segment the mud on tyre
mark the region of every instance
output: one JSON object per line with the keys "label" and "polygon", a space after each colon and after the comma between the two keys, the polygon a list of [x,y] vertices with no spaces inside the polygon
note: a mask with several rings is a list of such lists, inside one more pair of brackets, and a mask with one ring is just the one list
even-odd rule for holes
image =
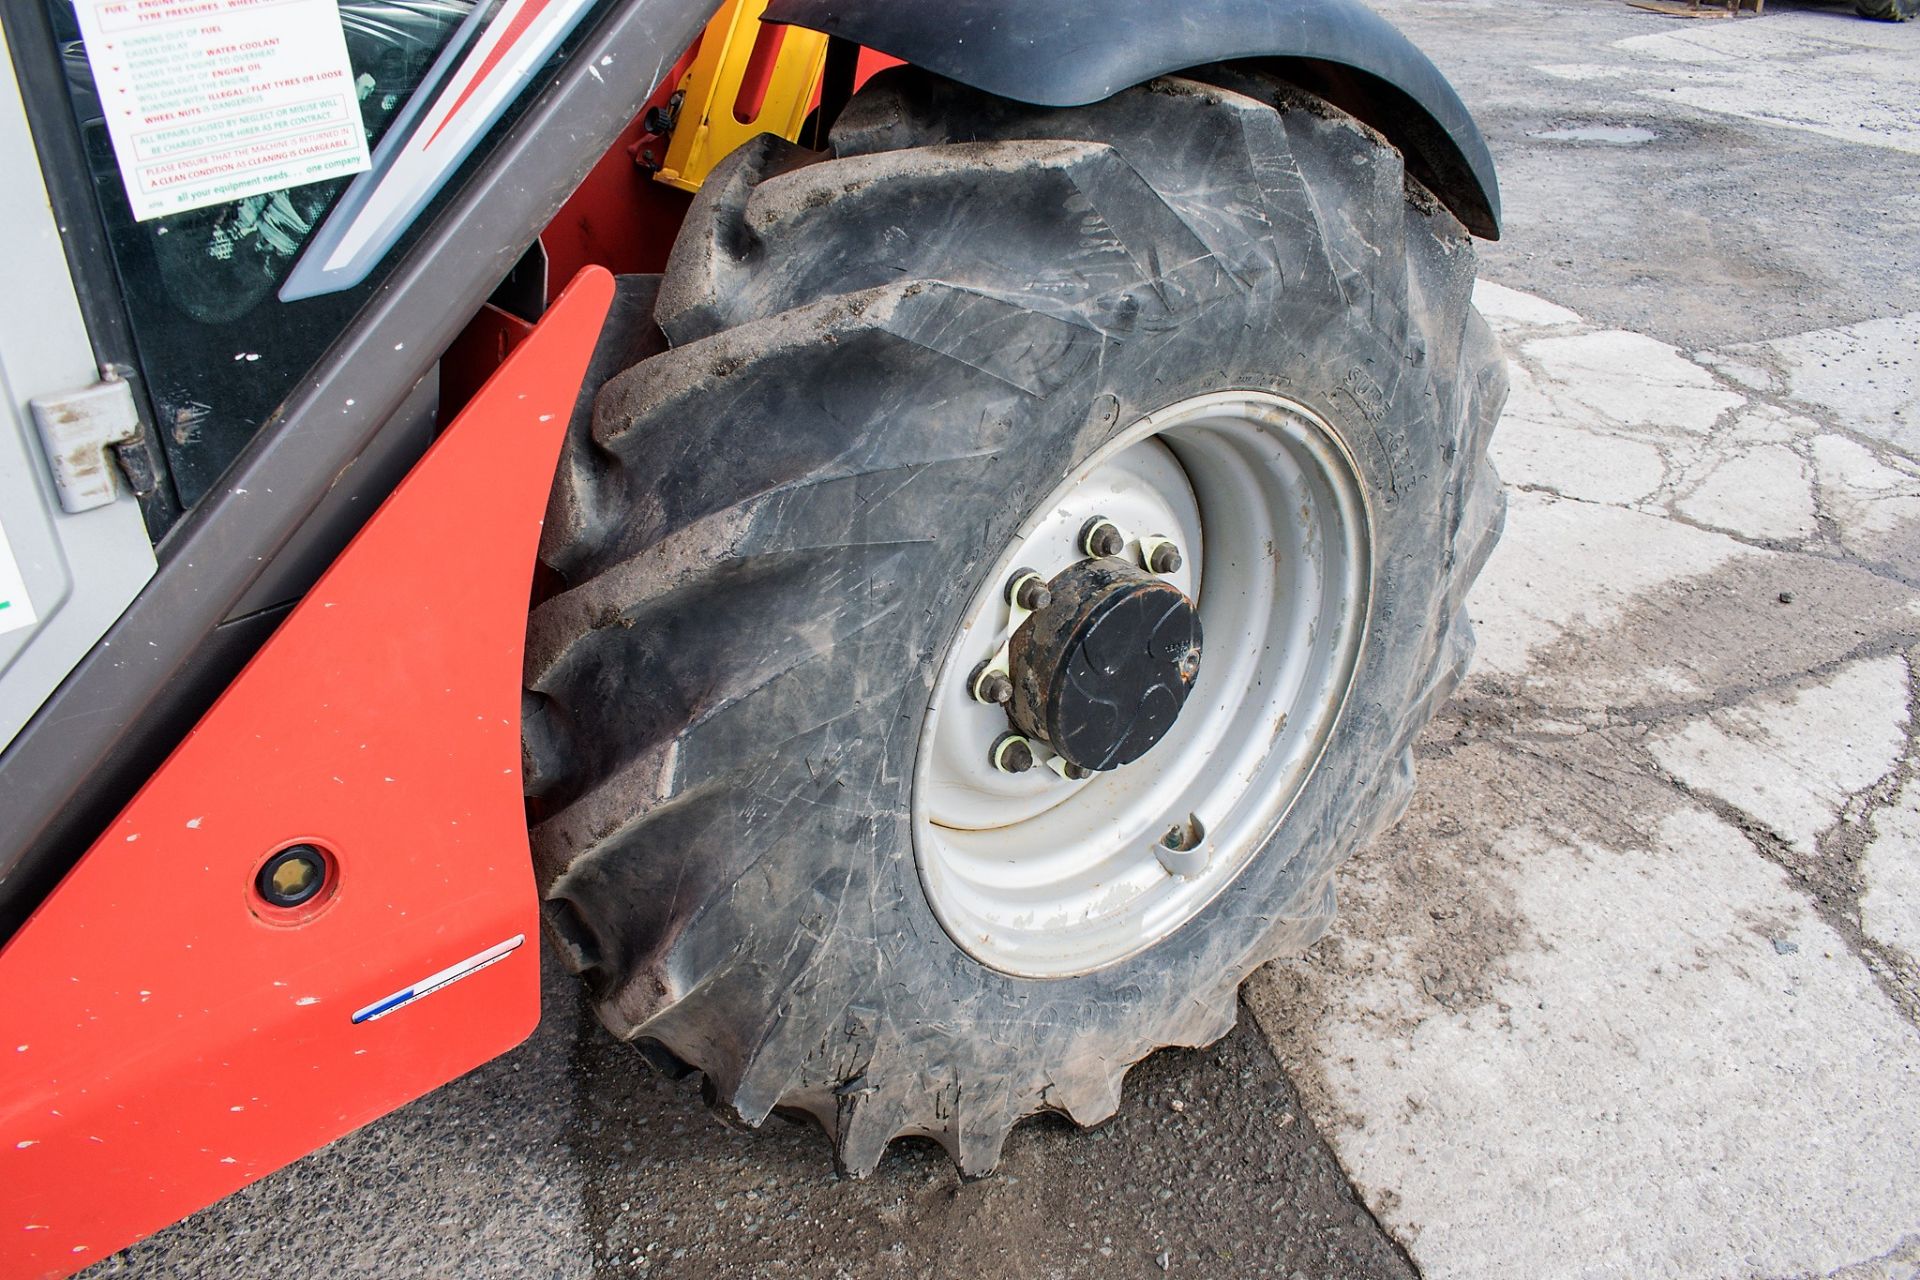
{"label": "mud on tyre", "polygon": [[[1342,112],[1248,69],[1215,68],[1200,79],[1164,79],[1084,109],[1027,108],[901,68],[856,95],[821,155],[763,137],[712,174],[678,242],[653,314],[670,347],[608,381],[563,461],[542,554],[568,585],[534,612],[528,650],[527,780],[543,815],[532,838],[553,932],[613,1032],[701,1070],[722,1111],[753,1125],[781,1107],[817,1117],[846,1170],[869,1172],[896,1135],[933,1137],[972,1175],[992,1169],[1012,1124],[1042,1109],[1091,1125],[1113,1114],[1126,1068],[1160,1046],[1211,1044],[1234,1024],[1238,984],[1268,958],[1299,951],[1328,927],[1337,864],[1403,810],[1412,784],[1410,741],[1460,676],[1473,644],[1461,600],[1497,536],[1503,504],[1485,449],[1506,390],[1496,344],[1470,304],[1475,254],[1462,226],[1407,175],[1394,148]],[[953,925],[965,912],[939,896],[926,799],[929,705],[978,654],[958,641],[1063,483],[1154,414],[1247,392],[1346,470],[1362,512],[1355,595],[1359,631],[1314,739],[1288,776],[1239,791],[1229,868],[1155,917],[1131,949],[1112,942],[1033,973]],[[1215,634],[1208,581],[1257,592],[1290,561],[1228,567],[1231,523],[1208,511],[1197,602],[1210,624],[1193,701],[1245,697],[1282,636]],[[1176,735],[1091,787],[1184,758]]]}

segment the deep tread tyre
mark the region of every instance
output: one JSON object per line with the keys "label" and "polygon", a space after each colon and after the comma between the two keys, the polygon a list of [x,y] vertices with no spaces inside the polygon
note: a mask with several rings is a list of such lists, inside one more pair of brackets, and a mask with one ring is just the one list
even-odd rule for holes
{"label": "deep tread tyre", "polygon": [[1899,22],[1911,21],[1920,16],[1920,0],[1855,0],[1856,11],[1863,17],[1877,20]]}
{"label": "deep tread tyre", "polygon": [[[1504,506],[1485,448],[1506,391],[1497,345],[1471,306],[1474,252],[1461,225],[1415,184],[1384,139],[1328,105],[1248,72],[1158,81],[1085,109],[1029,109],[902,69],[865,88],[837,123],[830,158],[763,137],[732,156],[708,181],[678,242],[654,315],[673,347],[609,381],[564,460],[542,554],[570,585],[534,613],[528,655],[530,777],[544,808],[532,840],[554,934],[613,1032],[704,1071],[717,1106],[750,1125],[782,1107],[817,1117],[845,1170],[869,1172],[897,1135],[933,1137],[972,1175],[992,1170],[1011,1125],[1041,1109],[1093,1124],[1116,1111],[1123,1072],[1158,1046],[1211,1044],[1234,1024],[1238,984],[1257,966],[1319,937],[1333,910],[1333,868],[1403,809],[1411,789],[1411,740],[1462,673],[1473,644],[1462,598],[1497,537]],[[923,895],[911,836],[915,747],[935,674],[967,603],[1023,518],[1076,461],[1155,408],[1221,389],[1273,390],[1311,405],[1338,428],[1370,496],[1375,580],[1360,671],[1323,757],[1263,853],[1194,918],[1147,952],[1071,979],[1015,979],[975,962],[946,936]]]}

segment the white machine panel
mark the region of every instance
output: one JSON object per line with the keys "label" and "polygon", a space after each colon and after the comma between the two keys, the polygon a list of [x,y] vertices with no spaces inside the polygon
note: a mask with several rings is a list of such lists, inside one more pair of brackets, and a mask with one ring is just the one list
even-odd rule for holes
{"label": "white machine panel", "polygon": [[[136,501],[115,476],[112,500],[86,511],[63,511],[29,408],[30,399],[79,391],[100,379],[74,290],[16,84],[11,76],[0,77],[0,174],[0,231],[8,248],[8,306],[0,307],[0,577],[0,739],[1,750],[109,627],[155,571],[155,559]],[[0,61],[13,65],[0,31]]]}

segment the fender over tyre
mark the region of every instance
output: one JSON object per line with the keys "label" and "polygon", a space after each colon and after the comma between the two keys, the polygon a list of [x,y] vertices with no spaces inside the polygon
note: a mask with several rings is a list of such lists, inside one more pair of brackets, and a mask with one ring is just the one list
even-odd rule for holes
{"label": "fender over tyre", "polygon": [[[825,156],[761,137],[718,167],[694,203],[653,312],[670,346],[608,381],[562,464],[542,554],[568,585],[532,615],[527,662],[528,785],[543,807],[532,838],[553,932],[613,1032],[704,1071],[716,1106],[749,1125],[782,1108],[815,1116],[847,1171],[869,1172],[898,1135],[937,1139],[969,1175],[992,1170],[1011,1125],[1042,1109],[1091,1125],[1114,1114],[1126,1068],[1160,1046],[1211,1044],[1233,1025],[1239,983],[1265,960],[1302,950],[1328,927],[1335,867],[1404,808],[1412,784],[1411,740],[1464,671],[1473,640],[1461,601],[1498,535],[1504,505],[1485,448],[1506,391],[1497,344],[1470,305],[1475,255],[1465,229],[1417,184],[1382,137],[1326,103],[1259,74],[1216,67],[1208,80],[1165,78],[1085,108],[1026,107],[905,68],[878,76],[842,113]],[[1077,464],[1156,409],[1225,389],[1274,393],[1309,406],[1340,434],[1371,509],[1372,590],[1355,679],[1318,762],[1255,858],[1178,928],[1137,954],[1072,977],[1020,978],[980,963],[943,930],[923,891],[914,842],[916,750],[931,691],[969,603],[1028,515]]]}

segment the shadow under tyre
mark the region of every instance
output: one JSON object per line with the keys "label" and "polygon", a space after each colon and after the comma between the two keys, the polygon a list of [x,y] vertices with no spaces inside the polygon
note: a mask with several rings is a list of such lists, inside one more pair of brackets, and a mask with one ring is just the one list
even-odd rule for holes
{"label": "shadow under tyre", "polygon": [[694,204],[653,309],[669,347],[608,381],[564,457],[542,554],[566,584],[530,621],[526,756],[543,815],[532,836],[552,930],[613,1032],[705,1073],[714,1104],[749,1125],[782,1108],[817,1117],[845,1170],[870,1172],[895,1136],[932,1137],[971,1175],[990,1171],[1018,1119],[1048,1109],[1090,1125],[1115,1113],[1124,1071],[1159,1046],[1211,1044],[1233,1025],[1239,983],[1268,958],[1299,951],[1328,927],[1335,867],[1404,808],[1412,783],[1410,742],[1462,673],[1473,643],[1461,601],[1497,537],[1504,505],[1485,448],[1506,391],[1498,347],[1470,304],[1475,258],[1466,231],[1405,173],[1398,152],[1353,118],[1255,71],[1156,81],[1084,109],[1022,107],[906,68],[881,75],[848,105],[824,155],[762,137],[717,169]]}
{"label": "shadow under tyre", "polygon": [[1876,20],[1900,22],[1910,21],[1920,16],[1920,0],[1855,0],[1856,10],[1861,16]]}

